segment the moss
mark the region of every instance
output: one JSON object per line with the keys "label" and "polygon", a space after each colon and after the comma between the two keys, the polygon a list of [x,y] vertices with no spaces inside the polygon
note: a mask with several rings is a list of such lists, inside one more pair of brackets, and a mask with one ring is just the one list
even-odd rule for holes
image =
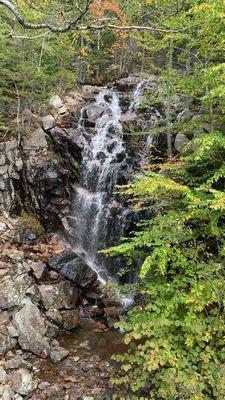
{"label": "moss", "polygon": [[20,218],[21,222],[25,228],[30,229],[35,233],[38,235],[44,234],[45,233],[45,229],[44,228],[41,224],[39,220],[33,214],[29,214],[25,212],[23,212]]}

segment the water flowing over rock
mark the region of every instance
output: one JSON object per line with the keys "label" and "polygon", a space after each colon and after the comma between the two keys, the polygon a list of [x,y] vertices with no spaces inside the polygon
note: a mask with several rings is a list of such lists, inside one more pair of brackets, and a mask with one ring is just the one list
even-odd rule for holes
{"label": "water flowing over rock", "polygon": [[71,250],[68,249],[63,252],[52,258],[49,262],[50,267],[59,271],[61,275],[67,278],[73,282],[78,286],[82,288],[86,288],[90,286],[95,282],[97,278],[97,274],[75,253]]}
{"label": "water flowing over rock", "polygon": [[[91,105],[85,105],[80,111],[80,116],[78,128],[80,135],[84,138],[83,143],[82,162],[80,171],[79,182],[74,188],[75,192],[70,215],[67,219],[67,232],[72,234],[71,241],[75,250],[98,275],[99,279],[103,281],[108,280],[109,271],[105,269],[105,261],[98,251],[108,247],[114,239],[123,235],[125,230],[126,218],[129,213],[129,209],[121,204],[113,193],[118,183],[124,183],[129,179],[127,174],[129,157],[123,135],[124,131],[131,131],[140,127],[140,121],[134,111],[141,101],[141,95],[146,86],[138,77],[119,80],[113,89],[103,87],[91,92],[93,97]],[[124,93],[120,93],[117,89],[122,90],[131,90],[131,94],[125,96],[131,100],[124,103]],[[90,127],[94,130],[91,136],[88,130]],[[72,227],[71,231],[68,226]]]}

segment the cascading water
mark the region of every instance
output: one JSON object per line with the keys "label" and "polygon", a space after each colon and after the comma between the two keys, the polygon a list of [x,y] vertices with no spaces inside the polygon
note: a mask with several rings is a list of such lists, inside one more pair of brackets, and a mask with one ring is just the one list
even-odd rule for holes
{"label": "cascading water", "polygon": [[[118,206],[112,197],[112,193],[116,184],[119,171],[126,158],[126,154],[123,141],[122,132],[122,127],[119,121],[121,114],[121,110],[119,104],[119,98],[117,93],[102,89],[97,97],[94,104],[97,110],[100,110],[100,115],[96,120],[96,133],[92,138],[90,144],[85,146],[83,156],[83,161],[80,181],[80,185],[76,187],[76,192],[73,212],[76,228],[76,239],[75,237],[76,250],[85,257],[87,262],[97,271],[100,278],[107,279],[107,273],[105,269],[101,264],[101,257],[97,255],[99,250],[105,247],[107,240],[108,229],[113,209]],[[80,126],[81,129],[85,129],[83,125],[84,123],[82,116],[85,112],[85,108],[81,111]],[[120,219],[124,217],[121,214]],[[121,226],[123,221],[120,221]]]}
{"label": "cascading water", "polygon": [[[123,138],[122,126],[120,122],[120,118],[122,113],[120,105],[120,96],[118,92],[105,88],[101,88],[93,103],[82,108],[79,123],[79,129],[83,133],[83,137],[88,137],[86,130],[87,112],[89,112],[94,120],[95,131],[90,140],[85,139],[79,186],[75,186],[75,193],[72,214],[69,220],[73,221],[73,227],[75,232],[74,243],[76,252],[98,273],[99,279],[103,281],[108,280],[109,275],[105,267],[103,257],[99,255],[98,251],[111,245],[109,238],[109,231],[114,232],[114,236],[119,237],[123,235],[126,215],[129,211],[120,204],[116,199],[113,193],[122,169],[126,166],[126,162],[127,156]],[[144,86],[143,82],[139,82],[133,93],[133,98],[127,112],[133,112],[139,105]]]}

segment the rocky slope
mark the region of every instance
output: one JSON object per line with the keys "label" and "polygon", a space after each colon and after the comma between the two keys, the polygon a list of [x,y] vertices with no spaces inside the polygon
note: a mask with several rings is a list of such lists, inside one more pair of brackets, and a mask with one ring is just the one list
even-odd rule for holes
{"label": "rocky slope", "polygon": [[[22,117],[25,128],[19,141],[14,136],[2,138],[0,145],[0,251],[0,397],[4,400],[41,399],[111,399],[111,393],[116,391],[109,382],[109,377],[115,367],[109,362],[110,351],[105,351],[105,346],[112,347],[112,352],[124,350],[120,347],[121,338],[110,332],[120,313],[120,300],[108,292],[108,288],[100,283],[97,275],[83,259],[71,250],[74,236],[79,230],[79,226],[71,223],[71,211],[74,207],[74,194],[79,186],[84,157],[93,152],[91,147],[106,106],[112,102],[110,91],[116,95],[120,112],[117,123],[123,131],[122,151],[113,153],[117,144],[107,147],[107,154],[115,155],[119,168],[115,183],[125,183],[131,180],[134,173],[140,173],[141,168],[166,156],[166,102],[155,76],[143,81],[139,77],[125,78],[108,85],[106,89],[103,106],[96,106],[96,98],[103,89],[95,86],[84,86],[78,91],[64,95],[63,102],[59,96],[52,96],[47,115],[41,117],[25,111]],[[126,209],[124,223],[126,235],[137,217],[117,195],[113,195],[113,187],[110,200],[110,217],[107,221],[107,243],[111,244],[121,234],[121,219],[117,219]],[[179,154],[188,142],[187,136],[178,132],[172,137],[173,153]],[[182,102],[175,98],[172,107],[172,122],[182,119]],[[144,92],[155,98],[151,104],[141,104]],[[101,167],[106,154],[102,152],[97,158]],[[111,130],[109,140],[115,141],[115,131]],[[141,137],[129,133],[145,131]],[[105,340],[102,347],[97,347],[101,337]],[[110,106],[107,110],[107,118],[112,118]],[[118,271],[120,265],[117,259],[114,271]],[[86,325],[86,320],[92,320],[91,325]],[[72,340],[57,339],[63,336]]]}

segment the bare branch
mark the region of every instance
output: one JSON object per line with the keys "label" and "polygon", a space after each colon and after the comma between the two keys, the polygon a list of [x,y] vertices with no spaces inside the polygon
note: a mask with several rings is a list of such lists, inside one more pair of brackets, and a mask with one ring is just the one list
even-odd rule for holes
{"label": "bare branch", "polygon": [[84,9],[80,10],[80,14],[72,21],[66,25],[62,26],[53,25],[44,23],[36,24],[30,23],[26,21],[23,16],[18,9],[13,5],[11,1],[7,0],[0,0],[0,5],[4,6],[13,14],[15,18],[22,27],[26,29],[37,30],[47,30],[48,32],[63,33],[74,30],[79,30],[83,31],[88,30],[98,31],[106,29],[121,30],[133,30],[158,32],[169,33],[178,33],[189,29],[189,27],[178,29],[164,29],[154,26],[123,25],[109,24],[96,25],[92,23],[93,24],[87,25],[80,25],[80,23],[88,12],[91,4],[94,0],[88,0]]}
{"label": "bare branch", "polygon": [[138,30],[143,31],[143,30],[159,32],[170,33],[179,33],[187,30],[192,27],[187,27],[179,29],[167,29],[157,28],[154,26],[143,26],[129,25],[131,26],[125,25],[124,26],[109,24],[106,24],[102,25],[88,25],[84,26],[80,25],[73,29],[80,30],[103,30],[107,28],[113,29],[116,30]]}
{"label": "bare branch", "polygon": [[51,33],[51,31],[45,31],[45,32],[39,35],[31,36],[26,36],[18,35],[18,36],[13,34],[9,35],[13,38],[20,39],[30,39],[30,40],[39,38],[47,35]]}
{"label": "bare branch", "polygon": [[8,0],[0,0],[0,5],[2,5],[6,7],[14,16],[18,22],[23,28],[27,29],[40,30],[42,29],[52,31],[50,32],[63,33],[68,32],[68,31],[77,29],[77,25],[83,18],[89,10],[90,4],[91,4],[93,0],[87,0],[86,6],[76,18],[66,26],[56,26],[49,24],[36,24],[30,23],[26,21],[25,20],[23,16],[17,8]]}

